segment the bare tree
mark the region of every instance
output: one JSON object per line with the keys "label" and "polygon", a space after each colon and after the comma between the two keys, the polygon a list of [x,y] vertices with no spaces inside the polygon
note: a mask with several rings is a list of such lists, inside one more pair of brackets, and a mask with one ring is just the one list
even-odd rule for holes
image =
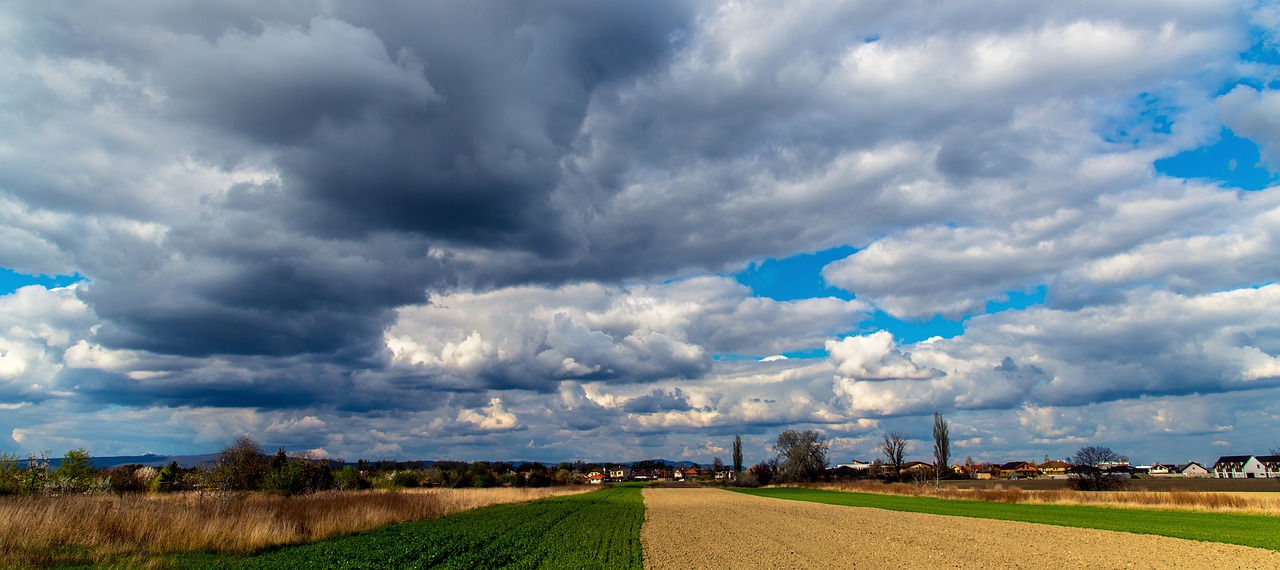
{"label": "bare tree", "polygon": [[789,429],[779,434],[775,446],[778,456],[779,477],[785,482],[808,482],[815,481],[825,475],[827,464],[826,454],[829,448],[829,444],[822,433],[815,430],[806,430],[802,432],[793,429]]}
{"label": "bare tree", "polygon": [[939,478],[949,470],[950,454],[949,425],[940,413],[935,412],[934,417],[933,432],[934,444],[933,451],[935,463],[934,468],[936,476]]}
{"label": "bare tree", "polygon": [[1108,447],[1092,446],[1087,446],[1080,449],[1070,460],[1071,466],[1069,476],[1071,486],[1077,490],[1088,491],[1106,491],[1122,489],[1125,485],[1125,480],[1118,475],[1108,472],[1105,466],[1110,463],[1119,462],[1122,458]]}
{"label": "bare tree", "polygon": [[883,434],[883,439],[879,446],[880,450],[894,470],[895,478],[901,476],[901,471],[908,443],[908,439],[901,432],[895,431],[891,431]]}
{"label": "bare tree", "polygon": [[214,473],[215,480],[219,483],[221,488],[228,491],[242,491],[255,490],[259,488],[268,471],[269,465],[268,460],[261,445],[249,436],[245,435],[239,437],[230,445],[219,452]]}

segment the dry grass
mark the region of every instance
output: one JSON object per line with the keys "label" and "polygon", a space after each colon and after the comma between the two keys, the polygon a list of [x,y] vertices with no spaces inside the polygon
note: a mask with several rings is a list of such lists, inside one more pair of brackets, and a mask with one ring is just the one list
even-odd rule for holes
{"label": "dry grass", "polygon": [[1259,493],[1254,496],[1246,493],[1196,492],[1179,490],[1159,491],[1140,490],[1136,491],[1088,492],[1069,490],[1026,490],[1016,487],[1002,487],[963,489],[948,486],[916,485],[903,483],[885,484],[877,482],[842,482],[808,486],[813,488],[843,491],[972,500],[992,502],[1088,505],[1133,508],[1192,510],[1280,515],[1280,499],[1269,493]]}
{"label": "dry grass", "polygon": [[0,567],[39,567],[71,563],[102,563],[138,554],[151,555],[167,553],[209,551],[246,554],[272,546],[310,542],[338,535],[368,531],[394,523],[433,518],[487,505],[525,501],[583,492],[583,487],[533,489],[439,489],[409,490],[392,493],[377,491],[320,494],[290,498],[250,494],[226,496],[188,494],[158,495],[29,497],[0,497]]}

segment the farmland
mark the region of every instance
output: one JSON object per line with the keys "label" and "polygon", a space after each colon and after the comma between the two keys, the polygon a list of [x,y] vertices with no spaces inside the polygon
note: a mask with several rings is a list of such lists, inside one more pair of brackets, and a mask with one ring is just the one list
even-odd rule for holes
{"label": "farmland", "polygon": [[[1000,567],[1067,566],[1098,568],[1155,567],[1280,567],[1280,552],[1234,545],[1190,541],[1165,537],[1036,524],[1005,520],[989,520],[771,498],[771,493],[794,498],[855,494],[795,489],[765,489],[744,494],[715,489],[645,489],[646,519],[643,535],[646,569],[702,567],[807,568],[852,567],[955,567],[962,562]],[[959,501],[871,495],[867,506],[884,506],[885,500],[926,501],[951,504],[961,516],[977,514],[982,505]],[[994,505],[1016,510],[1034,510],[1034,505]],[[1093,511],[1077,511],[1072,516],[1090,517]]]}
{"label": "farmland", "polygon": [[[453,490],[352,494],[347,499],[375,500],[386,511],[399,501],[402,516],[415,500],[424,519],[389,525],[365,525],[363,535],[318,530],[362,510],[334,511],[305,520],[295,511],[323,497],[282,498],[248,494],[228,502],[188,502],[193,519],[242,511],[243,522],[262,521],[242,528],[227,517],[209,533],[222,541],[195,547],[172,542],[142,550],[146,538],[134,538],[114,546],[78,546],[76,541],[121,531],[126,524],[99,522],[114,517],[131,520],[142,532],[159,538],[162,528],[184,524],[178,519],[143,525],[150,515],[172,510],[175,496],[135,497],[153,505],[114,503],[71,517],[91,526],[72,527],[46,546],[47,559],[33,559],[34,545],[24,542],[28,558],[15,558],[9,541],[2,545],[10,555],[0,568],[92,563],[109,567],[198,568],[389,568],[412,567],[465,568],[486,567],[541,568],[833,567],[951,565],[957,559],[1022,568],[1029,561],[1093,567],[1186,566],[1220,567],[1226,562],[1245,567],[1280,567],[1280,517],[1222,512],[1197,512],[1070,505],[1014,504],[798,488],[720,489],[693,486],[623,484],[594,490],[522,502],[472,508],[486,501],[519,500],[513,490]],[[55,517],[56,505],[70,506],[106,497],[48,497],[46,514],[26,513],[27,520]],[[273,523],[279,538],[255,543]]]}
{"label": "farmland", "polygon": [[1127,509],[1072,505],[1014,504],[990,502],[845,492],[798,488],[745,489],[740,492],[756,496],[815,502],[834,505],[864,507],[910,512],[1027,522],[1041,524],[1147,534],[1203,541],[1228,543],[1280,551],[1280,517],[1249,514]]}
{"label": "farmland", "polygon": [[257,493],[200,495],[195,493],[0,497],[0,568],[94,563],[136,566],[180,552],[250,553],[281,545],[305,543],[340,535],[369,531],[395,523],[431,519],[487,505],[527,501],[582,492],[580,486],[536,489],[440,489],[403,490],[393,493],[378,491],[315,494],[299,497],[269,496]]}
{"label": "farmland", "polygon": [[[1148,481],[1136,481],[1120,491],[1079,491],[1068,488],[1063,481],[1048,481],[1049,486],[1040,480],[998,482],[976,481],[983,485],[964,485],[965,481],[945,481],[940,485],[926,485],[869,481],[852,481],[806,484],[804,488],[849,492],[1025,504],[1089,505],[1137,509],[1181,510],[1280,515],[1280,493],[1272,492],[1274,482],[1264,481],[1265,485],[1210,485],[1201,480],[1178,486],[1165,485],[1160,487],[1145,485]],[[1251,483],[1257,480],[1238,480]],[[1219,480],[1229,484],[1233,481]]]}
{"label": "farmland", "polygon": [[243,568],[397,568],[402,567],[487,568],[491,567],[641,569],[640,529],[645,517],[640,488],[610,488],[587,493],[520,504],[488,507],[433,520],[394,525],[371,533],[343,537],[307,545],[284,548],[256,556],[240,557],[214,556],[193,556],[180,559],[177,565]]}

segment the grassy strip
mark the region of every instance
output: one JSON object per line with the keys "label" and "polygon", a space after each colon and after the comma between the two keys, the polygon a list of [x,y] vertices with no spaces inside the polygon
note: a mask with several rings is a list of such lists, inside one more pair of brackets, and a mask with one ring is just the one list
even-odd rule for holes
{"label": "grassy strip", "polygon": [[183,567],[202,566],[225,568],[396,568],[419,567],[448,568],[560,568],[641,569],[640,531],[645,512],[639,488],[609,488],[589,493],[517,504],[487,507],[432,520],[400,524],[370,533],[337,538],[306,545],[282,548],[255,556],[233,557],[210,555],[182,557],[174,562]]}
{"label": "grassy strip", "polygon": [[913,497],[794,488],[731,489],[756,496],[806,501],[837,505],[875,508],[898,511],[1015,521],[1146,534],[1280,550],[1280,517],[1258,515],[1141,509],[1129,509],[1068,505],[1011,504],[923,497]]}

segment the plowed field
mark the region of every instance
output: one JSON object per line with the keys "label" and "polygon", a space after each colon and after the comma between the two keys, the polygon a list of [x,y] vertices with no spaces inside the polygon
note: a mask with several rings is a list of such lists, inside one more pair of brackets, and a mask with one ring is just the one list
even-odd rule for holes
{"label": "plowed field", "polygon": [[1280,568],[1280,552],[1239,546],[1106,531],[830,505],[757,497],[715,489],[674,489],[652,488],[643,490],[646,511],[642,534],[645,568],[834,568],[969,567],[1042,568],[1063,565],[1092,568]]}

